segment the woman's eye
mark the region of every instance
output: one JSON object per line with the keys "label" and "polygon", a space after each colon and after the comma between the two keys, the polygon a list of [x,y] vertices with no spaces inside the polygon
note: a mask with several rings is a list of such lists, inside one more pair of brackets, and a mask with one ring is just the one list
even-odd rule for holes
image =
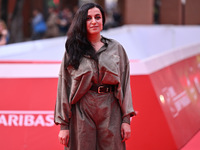
{"label": "woman's eye", "polygon": [[87,21],[92,19],[91,18],[91,17],[87,17]]}
{"label": "woman's eye", "polygon": [[98,20],[102,18],[100,16],[96,16],[96,17],[94,18]]}

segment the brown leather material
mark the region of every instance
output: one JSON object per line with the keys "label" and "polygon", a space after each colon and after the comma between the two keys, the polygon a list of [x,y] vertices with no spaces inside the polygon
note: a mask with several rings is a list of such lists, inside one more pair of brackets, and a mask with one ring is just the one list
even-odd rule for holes
{"label": "brown leather material", "polygon": [[[73,67],[69,66],[65,69],[64,65],[68,58],[67,52],[65,54],[61,66],[59,74],[57,97],[54,115],[54,122],[61,125],[61,129],[69,130],[69,148],[65,147],[66,150],[112,150],[125,150],[125,142],[122,143],[121,130],[121,124],[130,122],[130,118],[135,114],[132,104],[132,97],[130,85],[129,60],[122,46],[117,41],[110,39],[104,39],[105,45],[100,48],[97,52],[98,62],[96,62],[92,59],[88,57],[83,57],[77,71]],[[91,90],[90,89],[93,84],[100,85],[116,85],[113,93],[98,93]],[[103,92],[101,88],[99,92]]]}

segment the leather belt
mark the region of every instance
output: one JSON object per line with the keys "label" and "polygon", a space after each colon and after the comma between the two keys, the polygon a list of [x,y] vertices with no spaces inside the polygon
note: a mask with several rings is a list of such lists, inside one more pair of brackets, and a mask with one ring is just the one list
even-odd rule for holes
{"label": "leather belt", "polygon": [[99,85],[93,84],[91,88],[89,89],[98,93],[105,93],[114,92],[115,88],[115,86],[113,85]]}

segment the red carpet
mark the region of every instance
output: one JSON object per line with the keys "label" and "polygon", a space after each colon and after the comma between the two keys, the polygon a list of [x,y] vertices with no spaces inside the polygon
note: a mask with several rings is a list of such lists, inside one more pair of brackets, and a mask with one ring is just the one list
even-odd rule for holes
{"label": "red carpet", "polygon": [[200,150],[200,131],[187,143],[181,150]]}

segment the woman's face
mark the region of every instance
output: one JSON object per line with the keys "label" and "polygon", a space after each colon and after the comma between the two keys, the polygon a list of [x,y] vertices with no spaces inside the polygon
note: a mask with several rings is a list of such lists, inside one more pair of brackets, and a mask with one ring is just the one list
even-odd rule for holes
{"label": "woman's face", "polygon": [[87,31],[88,35],[99,34],[103,28],[103,22],[101,11],[97,8],[96,7],[89,9],[88,12],[86,24],[87,28]]}

